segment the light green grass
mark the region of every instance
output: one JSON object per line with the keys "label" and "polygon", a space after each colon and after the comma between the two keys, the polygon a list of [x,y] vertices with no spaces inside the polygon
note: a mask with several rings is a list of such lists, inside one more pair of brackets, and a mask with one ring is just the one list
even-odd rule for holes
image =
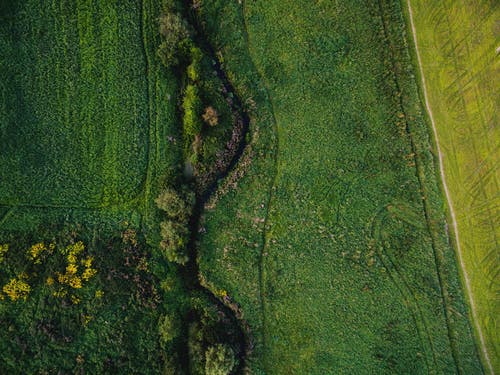
{"label": "light green grass", "polygon": [[255,373],[283,374],[390,373],[482,373],[459,283],[456,261],[445,232],[443,202],[437,183],[427,128],[404,35],[405,26],[399,1],[359,2],[252,1],[239,4],[205,1],[200,13],[243,99],[250,103],[254,136],[249,153],[252,164],[239,169],[244,176],[219,198],[205,218],[206,235],[202,238],[201,271],[214,288],[224,288],[240,305],[253,330],[256,345],[250,362]]}
{"label": "light green grass", "polygon": [[443,168],[453,208],[455,212],[459,239],[465,268],[464,277],[469,277],[472,301],[475,307],[477,322],[484,339],[486,350],[493,368],[500,372],[499,299],[499,288],[500,254],[498,240],[500,232],[498,165],[500,159],[498,150],[500,137],[498,129],[500,96],[497,83],[500,76],[500,62],[497,49],[500,45],[499,4],[493,1],[426,1],[412,0],[413,16],[429,102],[433,115],[443,156]]}

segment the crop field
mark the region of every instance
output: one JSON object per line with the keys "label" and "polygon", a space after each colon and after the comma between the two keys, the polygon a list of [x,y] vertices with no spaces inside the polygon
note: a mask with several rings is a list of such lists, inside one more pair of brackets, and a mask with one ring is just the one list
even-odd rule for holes
{"label": "crop field", "polygon": [[469,279],[471,298],[478,326],[478,341],[485,347],[491,370],[500,368],[499,274],[500,270],[500,256],[498,238],[500,233],[499,196],[499,111],[500,95],[497,84],[500,74],[499,46],[500,42],[500,3],[488,1],[426,1],[412,0],[413,18],[430,108],[433,114],[440,147],[442,151],[444,173],[455,215],[462,258],[465,270],[464,277]]}
{"label": "crop field", "polygon": [[254,348],[249,362],[256,373],[288,374],[381,373],[481,373],[482,369],[472,333],[453,249],[446,234],[443,197],[439,188],[425,112],[419,98],[402,9],[398,1],[353,1],[319,2],[266,0],[243,3],[204,1],[199,12],[206,31],[224,59],[224,63],[251,115],[253,136],[244,160],[217,197],[207,205],[199,264],[205,283],[213,289],[223,288],[239,304],[253,331]]}

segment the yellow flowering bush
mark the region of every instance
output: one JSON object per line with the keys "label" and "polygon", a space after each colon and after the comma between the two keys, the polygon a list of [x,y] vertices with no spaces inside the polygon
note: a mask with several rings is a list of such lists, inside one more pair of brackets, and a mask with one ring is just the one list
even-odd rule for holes
{"label": "yellow flowering bush", "polygon": [[55,243],[51,243],[47,246],[44,242],[40,242],[31,246],[28,250],[28,254],[30,259],[36,264],[40,264],[41,262],[40,256],[45,252],[50,253],[48,254],[52,253],[55,248]]}
{"label": "yellow flowering bush", "polygon": [[86,258],[81,260],[81,264],[86,268],[91,268],[93,260],[93,257],[88,257]]}
{"label": "yellow flowering bush", "polygon": [[[88,281],[97,274],[97,270],[92,268],[93,257],[88,256],[79,260],[79,255],[84,252],[85,248],[83,242],[79,241],[74,244],[69,245],[61,250],[62,255],[66,255],[67,265],[64,273],[56,273],[58,283],[61,285],[66,285],[75,289],[79,289],[83,287],[83,282]],[[83,271],[79,274],[79,269],[78,262],[83,266]],[[60,292],[57,296],[63,297],[67,294],[61,295]]]}
{"label": "yellow flowering bush", "polygon": [[94,276],[97,272],[95,269],[90,268],[86,268],[83,273],[82,275],[82,279],[86,281],[87,281]]}
{"label": "yellow flowering bush", "polygon": [[63,288],[59,288],[59,289],[53,292],[52,295],[57,298],[62,298],[66,296],[68,291]]}
{"label": "yellow flowering bush", "polygon": [[81,301],[82,300],[78,297],[74,295],[71,295],[71,302],[74,304],[79,304]]}
{"label": "yellow flowering bush", "polygon": [[16,301],[20,299],[26,300],[31,290],[30,285],[24,280],[27,280],[27,275],[23,273],[16,278],[11,279],[7,284],[3,286],[3,291],[12,301]]}
{"label": "yellow flowering bush", "polygon": [[77,266],[74,264],[71,263],[67,265],[66,270],[66,274],[70,275],[74,275],[76,274],[78,270],[78,266]]}
{"label": "yellow flowering bush", "polygon": [[92,319],[92,316],[90,315],[84,314],[82,317],[83,325],[86,326],[87,326]]}

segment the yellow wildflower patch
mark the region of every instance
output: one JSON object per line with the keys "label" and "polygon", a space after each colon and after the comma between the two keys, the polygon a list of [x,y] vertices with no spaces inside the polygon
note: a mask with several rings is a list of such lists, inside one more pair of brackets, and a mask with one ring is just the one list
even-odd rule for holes
{"label": "yellow wildflower patch", "polygon": [[30,259],[34,261],[35,265],[41,262],[39,258],[40,256],[43,252],[48,250],[47,246],[42,242],[41,242],[31,246],[28,252]]}
{"label": "yellow wildflower patch", "polygon": [[74,264],[68,264],[66,268],[66,274],[69,275],[74,275],[76,274],[78,270],[78,266],[77,266]]}
{"label": "yellow wildflower patch", "polygon": [[90,256],[86,258],[81,260],[81,264],[86,268],[91,268],[93,260],[93,257]]}
{"label": "yellow wildflower patch", "polygon": [[31,289],[28,283],[24,281],[27,278],[25,274],[21,274],[16,278],[11,279],[8,284],[3,286],[3,292],[13,301],[20,299],[26,300],[29,293],[30,293]]}
{"label": "yellow wildflower patch", "polygon": [[67,295],[67,291],[65,289],[61,288],[60,288],[56,291],[54,291],[52,295],[55,297],[60,298],[62,298],[66,296]]}
{"label": "yellow wildflower patch", "polygon": [[78,297],[74,295],[71,295],[71,302],[76,305],[77,303],[78,305],[81,301],[82,300]]}
{"label": "yellow wildflower patch", "polygon": [[73,288],[77,289],[82,288],[82,283],[81,278],[77,276],[74,276],[70,278],[69,279],[67,283],[67,284]]}

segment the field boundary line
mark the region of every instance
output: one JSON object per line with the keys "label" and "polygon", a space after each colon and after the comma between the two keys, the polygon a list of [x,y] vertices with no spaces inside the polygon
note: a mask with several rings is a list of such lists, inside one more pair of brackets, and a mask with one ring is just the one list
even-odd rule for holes
{"label": "field boundary line", "polygon": [[[376,254],[385,269],[386,269],[390,279],[396,287],[403,299],[415,324],[416,331],[424,353],[424,360],[427,367],[427,373],[432,374],[436,373],[430,364],[428,349],[422,334],[427,335],[427,344],[429,345],[433,364],[437,364],[433,341],[423,313],[418,303],[418,299],[415,294],[409,283],[404,277],[396,263],[392,258],[381,240],[381,228],[388,213],[388,207],[391,203],[385,205],[377,212],[372,220],[371,229],[371,235],[375,243],[374,245]],[[389,262],[392,267],[387,266]]]}
{"label": "field boundary line", "polygon": [[[148,30],[146,28],[146,19],[147,15],[146,8],[146,0],[141,0],[140,5],[140,17],[141,39],[141,45],[145,60],[146,74],[146,83],[147,87],[146,91],[148,106],[148,114],[147,157],[146,174],[144,182],[144,187],[142,192],[144,205],[144,215],[148,215],[149,205],[149,197],[151,193],[151,181],[153,172],[152,159],[158,157],[157,149],[158,147],[158,131],[156,121],[153,121],[153,115],[152,102],[154,93],[152,88],[151,75],[151,57],[148,51],[148,45],[149,41],[147,38]],[[156,144],[154,150],[152,145],[153,141]],[[154,151],[155,155],[151,155]]]}
{"label": "field boundary line", "polygon": [[466,287],[470,307],[475,326],[479,337],[484,358],[491,374],[495,375],[488,353],[482,331],[477,318],[476,306],[475,306],[468,273],[463,260],[462,252],[455,212],[446,181],[444,171],[443,158],[441,150],[436,126],[429,100],[426,86],[426,82],[422,65],[419,49],[411,4],[411,0],[407,0],[407,4],[413,41],[417,58],[418,66],[420,73],[420,77],[424,99],[425,108],[428,114],[431,124],[434,136],[441,180],[447,203],[450,218],[453,229],[458,257]]}
{"label": "field boundary line", "polygon": [[0,218],[0,227],[11,217],[17,207],[15,206],[11,206],[7,208],[7,210],[3,216],[3,217]]}

